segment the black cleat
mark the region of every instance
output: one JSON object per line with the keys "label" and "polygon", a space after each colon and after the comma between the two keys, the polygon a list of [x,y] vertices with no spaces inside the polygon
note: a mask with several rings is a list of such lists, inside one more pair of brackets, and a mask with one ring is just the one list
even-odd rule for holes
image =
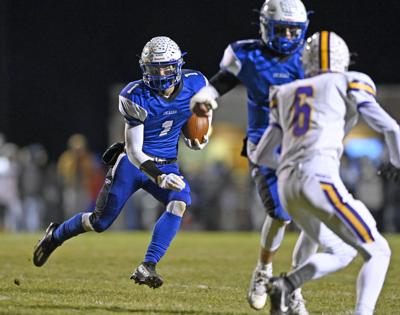
{"label": "black cleat", "polygon": [[273,315],[287,315],[291,314],[290,304],[291,294],[292,293],[288,285],[287,285],[285,277],[281,276],[279,277],[275,277],[271,278],[266,286],[267,288],[267,292],[269,296],[271,301],[271,305],[270,314]]}
{"label": "black cleat", "polygon": [[144,284],[154,289],[159,287],[163,284],[163,280],[161,276],[157,274],[155,267],[156,267],[156,264],[149,262],[143,262],[136,268],[130,278],[140,285]]}
{"label": "black cleat", "polygon": [[35,247],[33,255],[33,262],[35,266],[39,267],[43,265],[51,254],[60,244],[56,243],[52,238],[54,230],[60,225],[56,223],[50,223],[50,224],[46,230],[45,234],[41,240],[39,241]]}

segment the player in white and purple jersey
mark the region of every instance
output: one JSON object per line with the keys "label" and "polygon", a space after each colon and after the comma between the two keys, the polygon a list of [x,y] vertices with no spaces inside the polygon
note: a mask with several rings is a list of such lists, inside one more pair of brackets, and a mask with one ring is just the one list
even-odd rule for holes
{"label": "player in white and purple jersey", "polygon": [[[372,315],[378,298],[381,291],[389,264],[391,252],[387,242],[377,229],[375,220],[364,204],[352,196],[345,187],[339,175],[340,160],[343,150],[343,139],[361,116],[369,126],[383,135],[388,149],[389,163],[382,171],[383,175],[400,181],[400,126],[377,102],[375,85],[369,76],[361,72],[347,71],[350,59],[348,47],[342,38],[332,32],[324,31],[315,34],[308,39],[302,58],[307,78],[280,86],[272,96],[270,118],[271,125],[261,139],[254,153],[250,158],[256,163],[277,169],[280,200],[295,221],[310,238],[321,245],[321,251],[313,255],[302,265],[290,272],[284,277],[273,278],[267,286],[270,294],[273,314],[291,314],[290,299],[291,292],[308,281],[319,278],[343,268],[349,264],[358,252],[363,260],[363,265],[358,275],[357,284],[357,297],[354,315]],[[328,237],[320,232],[327,227],[334,232]],[[275,152],[276,146],[281,146],[281,154],[278,158]]]}
{"label": "player in white and purple jersey", "polygon": [[[182,127],[192,114],[189,105],[190,99],[198,90],[207,85],[207,79],[198,71],[182,69],[183,55],[177,44],[168,37],[160,36],[152,39],[144,46],[140,60],[140,65],[143,75],[142,79],[128,84],[119,95],[119,109],[125,120],[125,143],[113,147],[104,154],[114,161],[106,161],[112,165],[106,177],[104,185],[97,199],[96,206],[92,212],[82,212],[61,224],[51,223],[44,236],[35,248],[33,261],[36,266],[42,266],[53,251],[65,241],[74,236],[90,231],[103,232],[111,225],[118,216],[128,198],[139,189],[144,189],[163,204],[166,209],[155,225],[152,238],[143,261],[134,271],[131,277],[136,283],[143,284],[156,288],[162,285],[163,280],[157,273],[155,267],[166,252],[177,232],[186,208],[191,203],[189,183],[181,175],[177,162],[178,143]],[[184,140],[191,149],[197,150],[203,149],[209,140],[207,136],[199,141]],[[211,123],[211,114],[208,121]]]}
{"label": "player in white and purple jersey", "polygon": [[[210,108],[215,109],[212,105],[213,100],[227,93],[240,83],[244,85],[247,91],[247,111],[248,115],[247,134],[247,141],[242,153],[245,157],[254,150],[262,135],[269,125],[269,95],[274,86],[278,86],[304,77],[300,56],[308,23],[307,12],[301,0],[267,0],[260,10],[260,23],[261,39],[250,39],[233,42],[226,48],[220,64],[220,71],[210,79],[210,85],[201,89],[191,100],[192,111],[199,113],[205,112]],[[260,252],[256,267],[253,272],[248,293],[248,301],[251,307],[258,310],[263,308],[267,299],[265,284],[272,275],[272,265],[273,257],[280,246],[283,238],[286,225],[292,220],[281,205],[278,195],[277,177],[274,170],[264,166],[255,165],[249,161],[250,172],[264,207],[267,213],[261,233]],[[295,265],[299,264],[310,253],[316,250],[316,245],[302,234],[295,248],[293,259]],[[298,297],[298,314],[307,315],[300,290],[295,292]]]}

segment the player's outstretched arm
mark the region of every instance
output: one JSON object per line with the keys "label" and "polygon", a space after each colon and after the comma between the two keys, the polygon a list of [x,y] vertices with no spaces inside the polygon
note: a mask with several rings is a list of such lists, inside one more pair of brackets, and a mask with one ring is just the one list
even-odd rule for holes
{"label": "player's outstretched arm", "polygon": [[377,103],[371,103],[364,103],[362,107],[359,107],[359,111],[368,125],[375,130],[383,134],[388,149],[390,164],[382,169],[381,170],[380,174],[390,179],[400,180],[400,176],[395,174],[400,173],[400,128],[397,122]]}
{"label": "player's outstretched arm", "polygon": [[184,189],[186,185],[182,177],[172,173],[168,174],[163,173],[151,159],[150,157],[145,154],[142,150],[143,145],[144,125],[140,124],[133,126],[125,123],[125,130],[126,152],[130,162],[140,169],[142,171],[152,180],[160,187],[164,189],[169,189],[177,191],[180,191]]}

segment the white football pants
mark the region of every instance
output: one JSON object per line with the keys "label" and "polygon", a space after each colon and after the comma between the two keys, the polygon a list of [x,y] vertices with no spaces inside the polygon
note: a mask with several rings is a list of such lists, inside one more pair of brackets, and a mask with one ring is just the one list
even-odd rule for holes
{"label": "white football pants", "polygon": [[[342,182],[339,175],[339,162],[334,157],[317,155],[292,167],[281,170],[278,175],[279,196],[283,206],[307,235],[322,246],[324,252],[313,255],[302,265],[289,274],[300,285],[309,280],[318,278],[342,268],[349,264],[354,256],[354,251],[347,244],[354,248],[362,255],[364,262],[359,274],[357,282],[357,302],[355,314],[360,315],[372,314],[383,284],[388,267],[391,253],[387,242],[377,230],[375,221],[370,213],[363,203],[353,198]],[[324,224],[335,233],[322,232]]]}

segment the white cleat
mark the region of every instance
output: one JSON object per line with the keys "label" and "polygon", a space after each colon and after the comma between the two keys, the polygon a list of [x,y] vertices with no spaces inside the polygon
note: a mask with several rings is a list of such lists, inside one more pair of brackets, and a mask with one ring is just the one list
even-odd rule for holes
{"label": "white cleat", "polygon": [[305,303],[305,301],[301,293],[301,288],[297,289],[292,293],[291,298],[289,303],[290,307],[290,315],[309,315],[309,313],[306,308]]}
{"label": "white cleat", "polygon": [[256,268],[253,273],[251,278],[250,285],[247,298],[250,306],[255,310],[259,310],[263,309],[266,303],[267,299],[266,285],[269,281],[269,277],[267,271]]}

